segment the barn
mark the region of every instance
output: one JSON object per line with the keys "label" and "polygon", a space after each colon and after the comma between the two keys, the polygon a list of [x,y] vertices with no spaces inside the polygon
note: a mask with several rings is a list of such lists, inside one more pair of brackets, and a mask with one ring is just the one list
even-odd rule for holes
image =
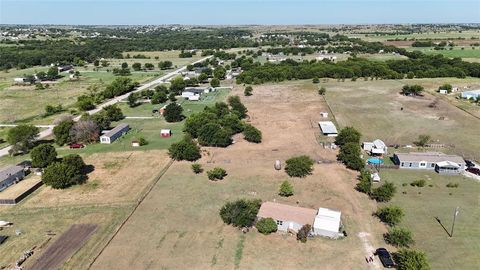
{"label": "barn", "polygon": [[320,128],[323,134],[330,137],[334,137],[338,136],[338,132],[333,122],[329,121],[322,121],[318,122]]}

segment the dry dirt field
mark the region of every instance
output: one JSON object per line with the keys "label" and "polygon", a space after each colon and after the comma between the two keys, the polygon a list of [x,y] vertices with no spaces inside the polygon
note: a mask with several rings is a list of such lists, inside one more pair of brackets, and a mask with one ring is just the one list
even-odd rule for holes
{"label": "dry dirt field", "polygon": [[116,152],[93,154],[85,158],[86,164],[94,167],[93,173],[87,174],[89,178],[85,184],[72,187],[65,190],[56,190],[46,186],[41,188],[40,192],[28,200],[25,204],[26,207],[70,205],[87,204],[96,205],[101,204],[124,203],[130,203],[136,200],[139,195],[158,173],[167,163],[169,159],[165,151],[153,151]]}
{"label": "dry dirt field", "polygon": [[75,252],[82,247],[82,246],[99,227],[95,224],[74,224],[53,243],[47,248],[44,252],[28,269],[32,270],[55,269],[60,268],[65,261]]}
{"label": "dry dirt field", "polygon": [[[273,164],[276,159],[284,160],[295,155],[306,154],[318,160],[335,161],[335,151],[321,148],[315,137],[318,133],[319,113],[328,109],[311,84],[289,82],[285,84],[254,86],[254,96],[242,98],[248,109],[251,122],[263,132],[262,144],[250,144],[238,136],[235,144],[227,148],[206,148],[206,155],[199,161],[207,170],[219,165],[227,170],[228,176],[221,182],[210,182],[205,174],[195,175],[191,172],[190,163],[184,162],[174,163],[93,265],[92,269],[307,269],[339,269],[379,269],[378,263],[367,265],[364,259],[369,248],[382,245],[381,235],[386,229],[370,215],[376,208],[376,204],[354,190],[356,173],[348,170],[335,162],[317,164],[312,175],[302,179],[290,179],[295,189],[295,195],[285,199],[276,194],[282,181],[288,178],[284,171],[274,171]],[[297,243],[295,236],[276,234],[265,236],[254,231],[244,234],[221,221],[218,212],[224,202],[238,198],[259,198],[265,201],[274,200],[306,207],[326,207],[341,210],[348,234],[347,238],[337,241],[320,238],[310,240],[305,244]],[[237,86],[232,93],[242,95],[243,87]]]}

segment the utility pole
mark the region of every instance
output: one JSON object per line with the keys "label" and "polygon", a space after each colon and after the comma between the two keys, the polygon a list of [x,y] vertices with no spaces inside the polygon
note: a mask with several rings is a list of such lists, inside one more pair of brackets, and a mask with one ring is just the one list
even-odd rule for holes
{"label": "utility pole", "polygon": [[453,237],[454,226],[455,224],[456,218],[459,212],[459,208],[458,205],[455,209],[453,220],[452,226],[451,230],[450,237]]}

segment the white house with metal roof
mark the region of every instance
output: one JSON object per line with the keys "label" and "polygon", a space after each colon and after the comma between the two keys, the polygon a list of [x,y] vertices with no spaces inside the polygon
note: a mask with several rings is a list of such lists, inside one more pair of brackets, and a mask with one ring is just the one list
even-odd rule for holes
{"label": "white house with metal roof", "polygon": [[457,155],[449,155],[439,152],[412,152],[408,153],[395,153],[393,157],[394,162],[402,169],[420,169],[433,170],[440,174],[457,174],[461,173],[465,170],[466,164],[463,158]]}
{"label": "white house with metal roof", "polygon": [[480,98],[480,89],[478,90],[465,91],[460,94],[461,96],[461,98],[467,99],[471,99],[476,100]]}
{"label": "white house with metal roof", "polygon": [[129,125],[125,123],[121,123],[116,126],[116,127],[102,135],[101,137],[100,135],[100,143],[104,144],[108,144],[112,143],[117,139],[127,133],[129,129]]}

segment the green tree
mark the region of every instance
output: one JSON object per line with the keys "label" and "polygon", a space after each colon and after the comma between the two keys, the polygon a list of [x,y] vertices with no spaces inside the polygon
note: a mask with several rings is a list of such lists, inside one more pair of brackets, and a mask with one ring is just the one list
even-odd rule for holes
{"label": "green tree", "polygon": [[408,247],[414,243],[413,236],[412,238],[412,234],[409,230],[402,228],[391,228],[384,236],[385,240],[387,243],[397,247]]}
{"label": "green tree", "polygon": [[379,208],[375,213],[375,215],[383,222],[389,225],[390,226],[394,226],[400,223],[401,219],[403,218],[404,214],[403,210],[400,207],[396,206],[386,206]]}
{"label": "green tree", "polygon": [[124,116],[122,111],[121,108],[115,104],[113,105],[109,105],[103,108],[102,111],[108,119],[108,120],[113,121],[118,121],[124,119]]}
{"label": "green tree", "polygon": [[74,124],[74,120],[66,120],[61,122],[53,128],[53,132],[55,139],[55,143],[60,146],[62,146],[71,142],[70,131]]}
{"label": "green tree", "polygon": [[131,93],[128,97],[127,100],[128,106],[132,108],[137,106],[138,104],[137,105],[138,98],[136,94],[135,93]]}
{"label": "green tree", "polygon": [[179,94],[185,89],[186,85],[186,84],[182,77],[176,77],[170,81],[170,93]]}
{"label": "green tree", "polygon": [[208,81],[208,75],[204,73],[202,73],[197,77],[199,78],[197,78],[200,83],[204,83]]}
{"label": "green tree", "polygon": [[59,77],[58,68],[54,66],[49,68],[46,74],[47,79],[50,80],[54,80],[58,78]]}
{"label": "green tree", "polygon": [[398,270],[431,270],[425,253],[420,251],[405,249],[401,249],[396,253],[394,254],[395,262],[396,260]]}
{"label": "green tree", "polygon": [[389,182],[385,182],[384,184],[377,188],[373,189],[370,195],[372,199],[376,200],[378,202],[386,202],[390,201],[393,197],[396,191],[396,188],[393,183]]}
{"label": "green tree", "polygon": [[149,70],[153,70],[154,69],[154,65],[151,63],[145,63],[144,65],[145,69]]}
{"label": "green tree", "polygon": [[84,95],[77,97],[77,101],[76,106],[82,111],[86,111],[91,110],[95,108],[94,100],[92,97]]}
{"label": "green tree", "polygon": [[307,241],[308,235],[310,234],[311,230],[311,226],[310,224],[307,224],[303,225],[299,231],[298,230],[296,237],[298,242],[299,241],[303,243],[306,243]]}
{"label": "green tree", "polygon": [[447,93],[451,93],[453,88],[451,84],[446,84],[448,83],[444,84],[438,88],[439,92],[441,90],[447,90]]}
{"label": "green tree", "polygon": [[354,143],[359,144],[360,142],[361,137],[361,133],[354,128],[352,127],[346,127],[342,129],[341,129],[338,135],[335,140],[335,144],[341,146],[347,143]]}
{"label": "green tree", "polygon": [[121,68],[124,69],[128,68],[128,63],[125,62],[121,64]]}
{"label": "green tree", "polygon": [[220,66],[219,66],[217,67],[216,67],[213,73],[214,77],[215,78],[220,79],[224,79],[226,75],[226,71],[224,67]]}
{"label": "green tree", "polygon": [[241,101],[239,96],[230,96],[228,99],[228,103],[230,106],[233,113],[237,115],[241,119],[245,118],[247,115],[248,110],[247,109],[243,104]]}
{"label": "green tree", "polygon": [[132,69],[136,71],[142,70],[141,69],[141,63],[135,62],[137,63],[132,64]]}
{"label": "green tree", "polygon": [[184,117],[182,113],[183,113],[183,108],[178,104],[174,102],[169,104],[168,104],[165,109],[165,111],[163,115],[166,121],[169,122],[177,122],[182,121]]}
{"label": "green tree", "polygon": [[30,154],[32,161],[32,167],[40,168],[44,168],[51,164],[55,162],[57,158],[57,153],[54,147],[50,144],[42,144],[33,148]]}
{"label": "green tree", "polygon": [[314,77],[312,80],[312,81],[314,84],[318,84],[320,81],[318,77]]}
{"label": "green tree", "polygon": [[196,142],[192,140],[190,136],[185,136],[181,141],[177,143],[173,143],[169,148],[169,156],[173,159],[178,161],[182,160],[193,161],[197,160],[202,157],[201,156],[200,149]]}
{"label": "green tree", "polygon": [[220,80],[218,78],[214,78],[210,81],[210,85],[213,87],[219,87],[220,85]]}
{"label": "green tree", "polygon": [[11,154],[15,154],[20,151],[24,152],[28,152],[33,146],[33,142],[34,142],[39,133],[39,129],[37,127],[30,125],[20,125],[10,129],[7,134],[7,142],[15,147]]}
{"label": "green tree", "polygon": [[419,134],[417,141],[414,142],[414,144],[420,147],[424,147],[427,146],[430,141],[431,141],[431,137],[429,135],[421,134],[420,136]]}
{"label": "green tree", "polygon": [[202,168],[201,164],[195,163],[191,165],[192,170],[195,174],[199,174],[203,172],[203,168]]}
{"label": "green tree", "polygon": [[289,181],[285,180],[281,185],[279,191],[279,195],[284,197],[288,197],[293,195],[294,193],[293,187]]}
{"label": "green tree", "polygon": [[223,168],[217,167],[216,167],[211,170],[207,171],[207,175],[209,179],[210,180],[214,181],[221,180],[226,176],[227,176],[227,172]]}
{"label": "green tree", "polygon": [[86,166],[85,162],[83,161],[82,157],[77,154],[71,154],[63,157],[61,162],[67,165],[72,167],[75,171],[77,175],[82,175]]}
{"label": "green tree", "polygon": [[198,140],[201,145],[208,146],[225,147],[231,144],[232,141],[229,133],[222,128],[219,124],[215,123],[208,123],[201,127],[198,132]]}
{"label": "green tree", "polygon": [[313,166],[314,162],[310,157],[303,155],[304,156],[299,156],[290,158],[286,162],[285,170],[288,175],[292,177],[304,177],[312,173],[313,169]]}
{"label": "green tree", "polygon": [[78,173],[75,167],[65,163],[61,162],[56,162],[46,167],[42,175],[42,181],[45,185],[50,186],[55,189],[63,189],[75,184],[79,183],[82,179],[82,175]]}
{"label": "green tree", "polygon": [[243,132],[244,137],[247,141],[255,143],[260,143],[262,140],[262,134],[260,130],[249,124],[246,124],[244,129]]}
{"label": "green tree", "polygon": [[248,86],[246,87],[245,87],[244,91],[244,95],[247,96],[251,96],[253,93],[253,88],[252,86]]}
{"label": "green tree", "polygon": [[273,232],[276,232],[277,230],[277,225],[275,221],[271,218],[263,218],[256,222],[255,226],[259,232],[265,235],[267,235]]}
{"label": "green tree", "polygon": [[233,202],[228,202],[221,208],[220,212],[220,216],[224,223],[238,227],[251,227],[254,223],[256,219],[259,209],[261,205],[261,200],[258,199],[250,200],[241,199]]}
{"label": "green tree", "polygon": [[360,171],[364,168],[364,162],[360,157],[361,150],[360,146],[356,143],[349,142],[339,148],[341,149],[340,150],[338,155],[337,158],[345,164],[347,168]]}

